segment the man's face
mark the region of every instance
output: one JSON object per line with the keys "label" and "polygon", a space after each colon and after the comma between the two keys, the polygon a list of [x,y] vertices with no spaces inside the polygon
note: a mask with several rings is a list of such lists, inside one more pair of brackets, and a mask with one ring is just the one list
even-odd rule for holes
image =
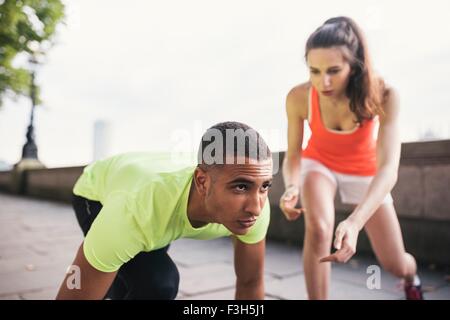
{"label": "man's face", "polygon": [[220,223],[233,233],[239,235],[246,234],[255,223],[261,213],[267,198],[272,179],[272,159],[261,161],[250,160],[250,163],[224,165],[207,172],[209,182],[205,194],[205,207],[216,223]]}

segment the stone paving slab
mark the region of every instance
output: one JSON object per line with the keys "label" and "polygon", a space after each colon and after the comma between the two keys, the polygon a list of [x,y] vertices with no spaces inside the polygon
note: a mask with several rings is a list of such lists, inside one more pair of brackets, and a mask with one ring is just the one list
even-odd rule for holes
{"label": "stone paving slab", "polygon": [[282,277],[297,274],[303,271],[303,263],[300,248],[291,247],[286,245],[274,242],[271,242],[266,245],[266,255],[265,268],[267,272],[275,277],[282,278]]}
{"label": "stone paving slab", "polygon": [[[234,288],[232,289],[225,289],[217,291],[209,292],[203,294],[199,294],[192,296],[179,296],[178,295],[177,300],[233,300],[235,296],[235,290]],[[273,298],[267,295],[266,294],[265,299],[266,300],[273,300]]]}
{"label": "stone paving slab", "polygon": [[[336,279],[332,279],[330,289],[329,299],[336,300],[365,300],[386,299],[390,300],[395,299],[400,299],[403,295],[399,293],[398,295],[382,290],[370,290],[364,287],[352,284],[345,281],[341,281]],[[270,282],[266,284],[266,294],[279,299],[292,300],[306,300],[307,298],[306,287],[303,274],[299,274],[291,277],[285,277],[285,278]]]}
{"label": "stone paving slab", "polygon": [[[342,280],[360,286],[366,286],[367,278],[372,274],[366,269],[370,266],[379,266],[377,261],[374,259],[366,258],[363,260],[359,260],[355,267],[355,264],[345,265],[333,265],[332,276],[335,279]],[[430,272],[426,266],[419,266],[419,273],[426,298],[429,293],[442,287],[448,286],[445,273],[441,271],[434,271]],[[380,268],[381,274],[381,283],[380,287],[385,290],[395,294],[403,291],[401,280]]]}
{"label": "stone paving slab", "polygon": [[230,264],[219,262],[214,262],[212,263],[207,263],[200,266],[192,267],[191,268],[179,267],[180,279],[180,285],[179,290],[185,294],[190,296],[201,293],[222,289],[233,288],[235,284],[234,268],[232,264]]}
{"label": "stone paving slab", "polygon": [[429,300],[450,300],[450,286],[448,285],[446,286],[440,287],[440,288],[434,291],[429,292],[424,296]]}
{"label": "stone paving slab", "polygon": [[185,296],[177,297],[177,299],[182,300],[233,300],[235,295],[235,291],[233,287],[232,289],[224,289],[217,291],[209,292],[201,294],[198,294],[190,296]]}
{"label": "stone paving slab", "polygon": [[59,286],[55,287],[43,289],[42,289],[26,292],[21,294],[20,297],[21,299],[30,300],[51,300],[55,299],[56,296],[59,289]]}
{"label": "stone paving slab", "polygon": [[181,266],[190,267],[207,263],[219,262],[232,263],[233,261],[233,247],[231,239],[227,238],[223,238],[206,241],[191,239],[183,239],[175,241],[169,248],[169,254],[176,263]]}

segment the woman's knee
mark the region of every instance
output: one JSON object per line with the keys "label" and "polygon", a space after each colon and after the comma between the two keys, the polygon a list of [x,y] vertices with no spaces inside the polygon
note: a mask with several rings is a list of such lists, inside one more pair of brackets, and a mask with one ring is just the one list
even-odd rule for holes
{"label": "woman's knee", "polygon": [[400,256],[398,259],[394,259],[390,261],[386,261],[382,263],[383,268],[388,272],[399,278],[404,278],[410,275],[411,275],[412,269],[410,265],[410,261],[409,256],[411,255],[405,252],[403,256],[403,260]]}
{"label": "woman's knee", "polygon": [[391,261],[386,261],[382,262],[383,268],[388,272],[398,277],[403,278],[410,276],[415,274],[416,270],[416,264],[415,260],[409,253],[405,252],[402,259],[395,259]]}
{"label": "woman's knee", "polygon": [[407,268],[405,264],[403,263],[398,263],[394,264],[390,263],[392,264],[387,264],[383,265],[383,268],[388,272],[396,276],[397,277],[403,278],[407,276]]}
{"label": "woman's knee", "polygon": [[309,221],[306,224],[306,235],[311,241],[314,248],[320,248],[329,247],[332,241],[333,235],[333,221],[328,221],[324,219]]}
{"label": "woman's knee", "polygon": [[330,180],[322,174],[317,172],[310,172],[306,177],[303,187],[302,198],[305,205],[306,213],[305,212],[306,235],[313,243],[313,245],[318,247],[329,246],[332,240],[334,224],[334,202],[335,188],[336,188]]}

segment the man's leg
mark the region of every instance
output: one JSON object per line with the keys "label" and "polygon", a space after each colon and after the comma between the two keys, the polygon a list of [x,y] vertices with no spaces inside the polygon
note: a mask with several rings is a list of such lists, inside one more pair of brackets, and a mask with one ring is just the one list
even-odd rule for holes
{"label": "man's leg", "polygon": [[90,200],[73,194],[72,201],[72,205],[74,209],[76,216],[78,222],[83,233],[85,237],[90,228],[93,222],[100,211],[102,207],[101,203],[97,201]]}
{"label": "man's leg", "polygon": [[[169,246],[149,252],[142,252],[126,263],[120,268],[118,274],[106,295],[106,298],[117,299],[173,299],[177,296],[179,281],[179,275],[177,267],[167,253]],[[75,211],[78,222],[85,236],[89,230],[93,222],[102,208],[102,206],[100,202],[87,199],[79,196],[73,195],[72,205]]]}
{"label": "man's leg", "polygon": [[117,276],[106,297],[113,299],[150,299],[171,300],[176,298],[178,292],[179,280],[179,272],[174,262],[167,253],[169,246],[150,252],[141,252],[120,268]]}

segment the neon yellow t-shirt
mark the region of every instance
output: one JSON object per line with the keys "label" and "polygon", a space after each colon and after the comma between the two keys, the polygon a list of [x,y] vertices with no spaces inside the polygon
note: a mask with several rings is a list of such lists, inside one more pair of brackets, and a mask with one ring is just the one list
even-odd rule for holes
{"label": "neon yellow t-shirt", "polygon": [[[195,158],[189,155],[172,157],[168,154],[142,153],[127,153],[95,162],[85,168],[73,189],[74,194],[101,202],[103,207],[94,221],[85,239],[83,248],[86,258],[93,267],[104,272],[113,272],[140,252],[146,252],[162,248],[178,238],[211,239],[232,235],[222,224],[211,223],[199,228],[192,228],[187,216],[188,197],[195,167]],[[257,243],[265,237],[270,219],[270,207],[268,199],[260,217],[246,235],[236,235],[244,243]]]}

